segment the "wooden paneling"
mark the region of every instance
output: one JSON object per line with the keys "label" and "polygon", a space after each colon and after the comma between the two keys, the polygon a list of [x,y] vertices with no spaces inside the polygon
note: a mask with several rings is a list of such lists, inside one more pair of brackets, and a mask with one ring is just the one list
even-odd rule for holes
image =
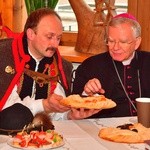
{"label": "wooden paneling", "polygon": [[140,24],[142,28],[142,42],[140,48],[145,51],[150,51],[150,12],[149,14],[150,10],[150,0],[128,0],[128,12],[132,14],[136,17]]}
{"label": "wooden paneling", "polygon": [[128,12],[129,12],[137,18],[137,13],[138,9],[137,11],[138,7],[138,0],[128,0]]}
{"label": "wooden paneling", "polygon": [[141,47],[142,49],[148,51],[146,50],[150,51],[150,0],[144,0],[144,2],[141,0],[139,0],[138,3],[138,10],[137,14],[140,25],[141,23],[142,29],[142,42]]}
{"label": "wooden paneling", "polygon": [[0,11],[2,18],[3,25],[6,26],[12,30],[12,31],[17,32],[21,32],[23,29],[24,24],[27,17],[27,16],[24,0],[0,0]]}
{"label": "wooden paneling", "polygon": [[[3,24],[7,26],[12,30],[16,32],[21,32],[23,29],[23,27],[27,17],[24,1],[25,0],[0,0],[0,12],[2,16]],[[142,38],[141,49],[146,51],[150,51],[150,12],[149,14],[150,8],[150,0],[128,0],[128,12],[134,15],[137,19],[141,25],[142,29]],[[74,46],[76,42],[77,34],[78,33],[72,32],[64,32],[61,42],[61,45],[68,46]]]}
{"label": "wooden paneling", "polygon": [[24,26],[27,16],[27,14],[24,0],[14,0],[13,9],[13,31],[16,32],[22,32],[24,28]]}
{"label": "wooden paneling", "polygon": [[3,25],[7,25],[10,29],[13,29],[13,23],[12,25],[13,21],[13,0],[0,0],[0,11],[2,18]]}

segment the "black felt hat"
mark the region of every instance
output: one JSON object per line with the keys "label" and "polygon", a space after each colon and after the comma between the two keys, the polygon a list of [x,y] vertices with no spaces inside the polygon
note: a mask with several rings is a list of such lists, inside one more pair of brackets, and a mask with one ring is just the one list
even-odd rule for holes
{"label": "black felt hat", "polygon": [[3,131],[7,130],[5,131],[21,130],[23,129],[25,125],[27,125],[32,122],[33,118],[32,112],[25,106],[19,103],[17,103],[7,108],[0,112],[0,134],[3,134]]}

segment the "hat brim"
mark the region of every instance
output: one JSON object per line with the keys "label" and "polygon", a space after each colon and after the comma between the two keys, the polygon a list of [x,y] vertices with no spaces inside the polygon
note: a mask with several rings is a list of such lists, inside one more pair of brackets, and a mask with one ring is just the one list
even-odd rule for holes
{"label": "hat brim", "polygon": [[0,134],[7,134],[7,133],[9,134],[13,132],[17,132],[21,130],[26,126],[24,125],[27,125],[32,122],[33,118],[33,115],[31,111],[25,106],[19,103],[17,103],[7,108],[0,112]]}

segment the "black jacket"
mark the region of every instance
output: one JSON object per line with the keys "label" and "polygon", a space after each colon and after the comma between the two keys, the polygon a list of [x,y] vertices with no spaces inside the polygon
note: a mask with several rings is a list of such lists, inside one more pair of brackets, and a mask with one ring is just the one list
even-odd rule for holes
{"label": "black jacket", "polygon": [[[106,53],[99,54],[91,57],[87,59],[77,68],[75,78],[73,85],[73,93],[77,94],[77,93],[81,94],[84,90],[84,86],[90,79],[94,78],[98,78],[100,81],[104,90],[105,90],[105,96],[113,100],[118,104],[115,108],[101,111],[97,114],[92,117],[116,117],[127,116],[136,115],[136,112],[132,113],[131,114],[131,110],[134,111],[121,85],[115,70],[112,60],[111,55],[110,57],[109,52],[104,52]],[[124,75],[124,67],[122,63],[120,62],[115,61],[119,74],[123,83],[125,82],[126,85],[124,85],[127,90],[127,92],[129,95],[135,106],[136,106],[135,99],[136,98],[140,96],[139,93],[139,87],[141,90],[141,96],[146,97],[150,97],[150,67],[149,69],[150,63],[150,53],[148,52],[141,51],[137,51],[135,56],[136,56],[132,61],[130,65],[126,66],[126,68],[130,68],[131,69],[126,69],[126,75]],[[141,77],[138,77],[138,71],[139,72],[139,76]],[[140,78],[140,81],[138,81],[138,78]],[[130,89],[127,88],[130,87]],[[140,88],[139,86],[140,83]]]}

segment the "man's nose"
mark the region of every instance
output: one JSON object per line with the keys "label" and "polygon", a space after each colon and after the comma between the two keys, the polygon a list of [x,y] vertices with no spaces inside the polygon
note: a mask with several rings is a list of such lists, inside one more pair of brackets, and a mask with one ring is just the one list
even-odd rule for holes
{"label": "man's nose", "polygon": [[115,42],[114,45],[114,49],[119,49],[120,47],[120,46],[119,42]]}
{"label": "man's nose", "polygon": [[50,40],[49,45],[50,45],[57,48],[59,44],[59,40],[55,37],[54,37]]}

